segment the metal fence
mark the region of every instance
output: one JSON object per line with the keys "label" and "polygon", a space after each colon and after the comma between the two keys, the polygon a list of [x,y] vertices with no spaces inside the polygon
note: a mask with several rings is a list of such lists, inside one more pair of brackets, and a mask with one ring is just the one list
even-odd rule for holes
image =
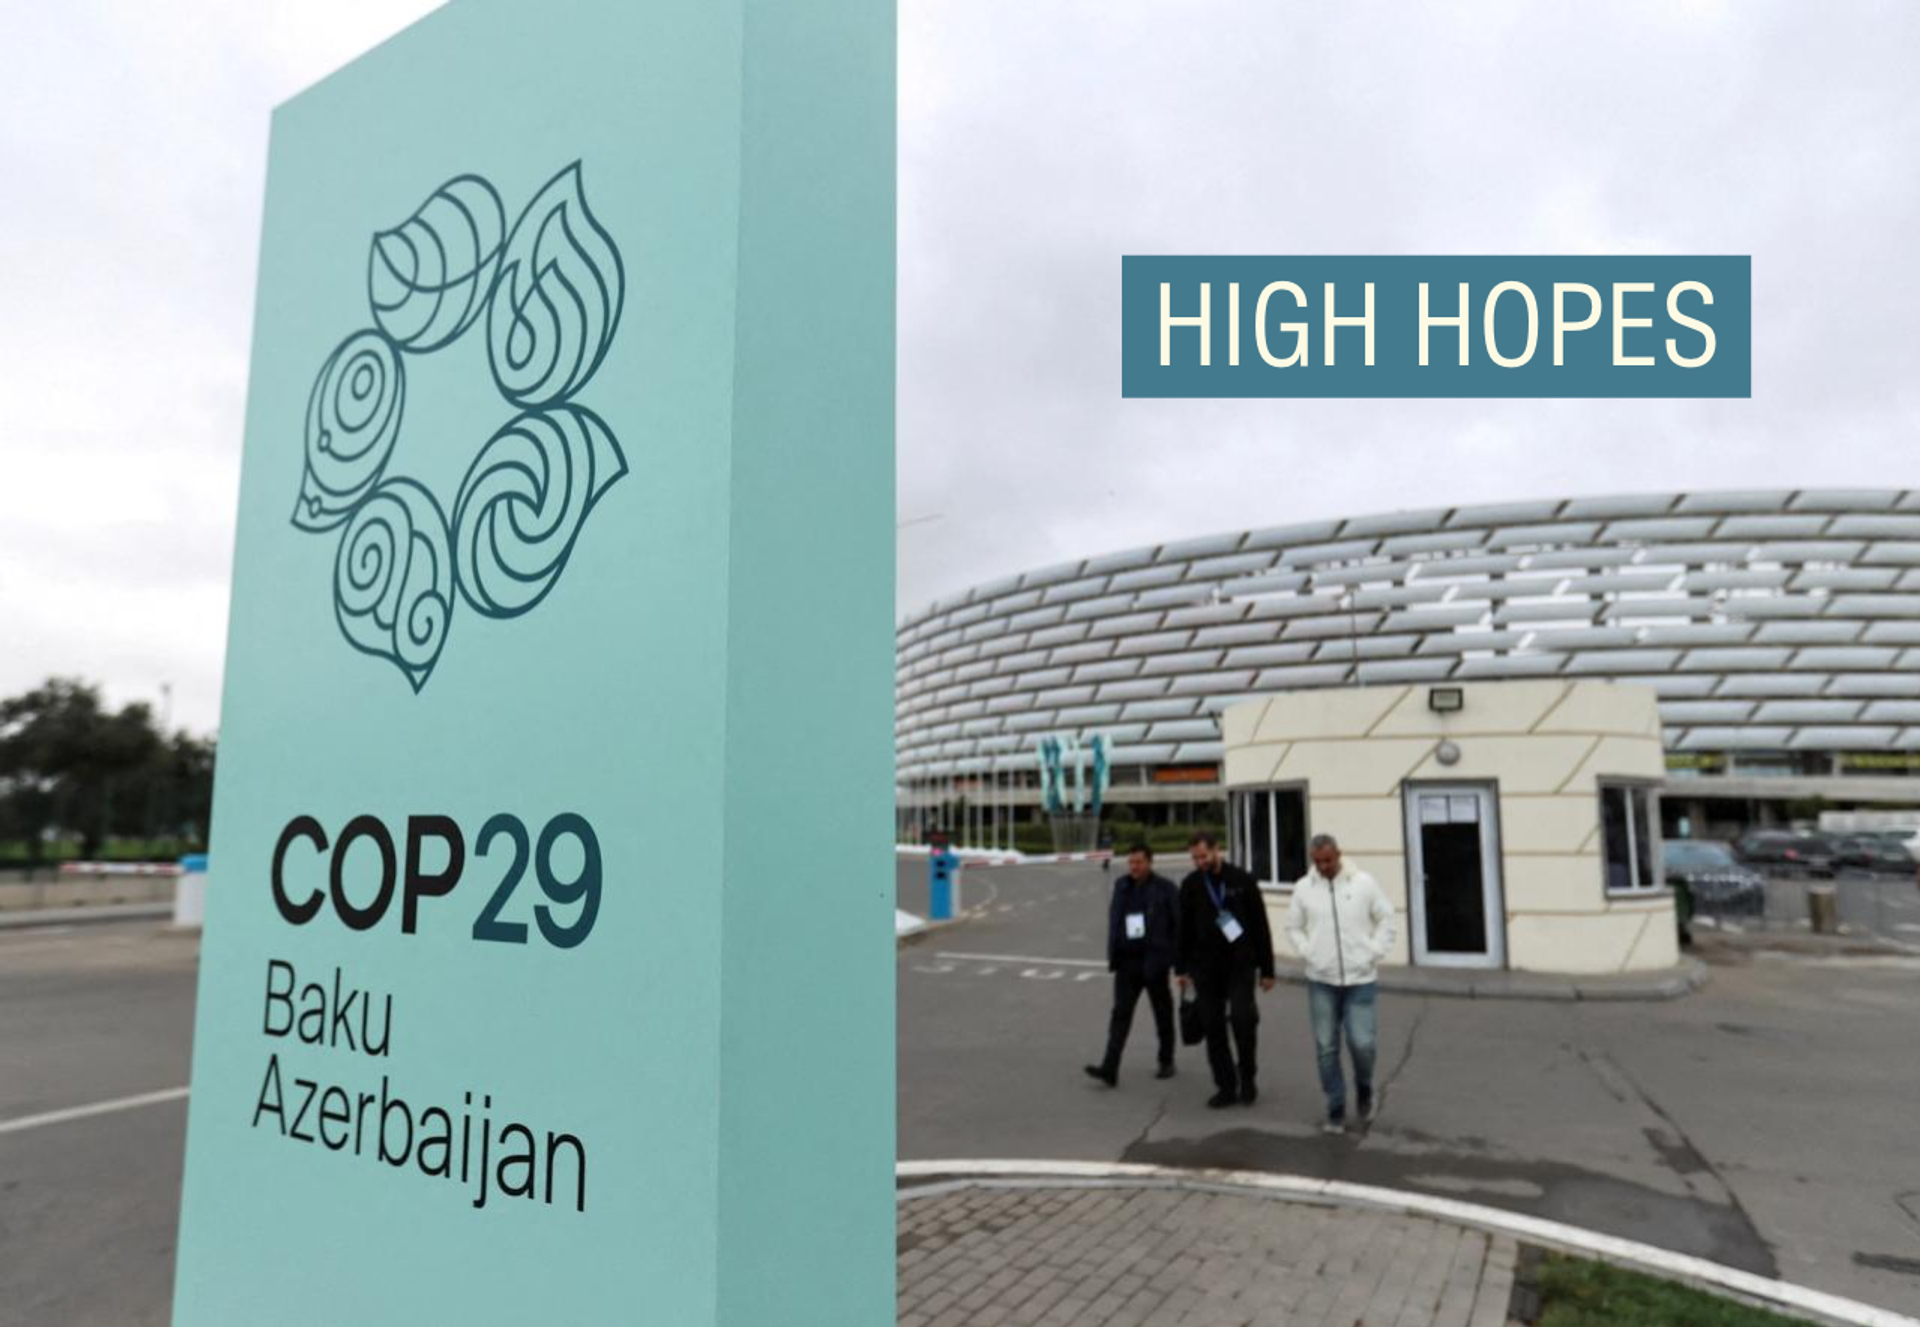
{"label": "metal fence", "polygon": [[[1898,940],[1920,910],[1920,892],[1912,875],[1842,873],[1831,879],[1778,876],[1767,878],[1763,895],[1751,892],[1720,897],[1696,896],[1693,901],[1694,924],[1726,930],[1779,931],[1810,931],[1812,915],[1811,891],[1828,888],[1834,895],[1839,923],[1846,933]],[[1920,937],[1905,935],[1908,942]]]}

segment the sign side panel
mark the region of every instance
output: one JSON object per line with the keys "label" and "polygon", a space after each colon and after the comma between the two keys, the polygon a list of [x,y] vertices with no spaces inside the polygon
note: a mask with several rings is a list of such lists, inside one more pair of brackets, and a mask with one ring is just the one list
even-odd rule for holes
{"label": "sign side panel", "polygon": [[832,0],[805,6],[751,2],[746,9],[740,308],[733,494],[722,1124],[720,1321],[740,1327],[777,1322],[876,1324],[893,1322],[894,990],[892,791],[895,38],[892,0]]}

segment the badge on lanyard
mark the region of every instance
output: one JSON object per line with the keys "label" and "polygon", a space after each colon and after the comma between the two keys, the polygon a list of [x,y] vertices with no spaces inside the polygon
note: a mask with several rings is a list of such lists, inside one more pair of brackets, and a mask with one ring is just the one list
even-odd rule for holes
{"label": "badge on lanyard", "polygon": [[1140,940],[1146,938],[1146,921],[1144,913],[1127,913],[1125,917],[1125,935],[1128,940]]}
{"label": "badge on lanyard", "polygon": [[1232,912],[1225,907],[1226,891],[1223,883],[1218,889],[1210,878],[1205,881],[1210,899],[1215,905],[1217,912],[1216,924],[1229,945],[1235,942],[1244,934],[1244,929]]}

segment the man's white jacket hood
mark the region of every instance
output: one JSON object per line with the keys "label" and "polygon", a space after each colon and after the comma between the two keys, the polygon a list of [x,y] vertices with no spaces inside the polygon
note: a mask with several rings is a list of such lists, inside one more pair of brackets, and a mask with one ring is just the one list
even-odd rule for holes
{"label": "man's white jacket hood", "polygon": [[1284,927],[1290,943],[1304,962],[1307,977],[1314,982],[1345,986],[1364,984],[1376,980],[1378,964],[1391,952],[1396,934],[1394,907],[1374,878],[1343,861],[1333,882],[1312,869],[1295,884]]}

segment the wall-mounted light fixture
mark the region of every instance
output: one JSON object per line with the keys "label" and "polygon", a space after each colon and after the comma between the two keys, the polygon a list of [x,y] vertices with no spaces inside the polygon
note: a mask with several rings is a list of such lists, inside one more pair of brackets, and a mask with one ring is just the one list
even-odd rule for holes
{"label": "wall-mounted light fixture", "polygon": [[1464,693],[1461,687],[1431,687],[1429,691],[1429,709],[1437,713],[1456,713],[1464,709]]}
{"label": "wall-mounted light fixture", "polygon": [[1435,749],[1435,758],[1442,766],[1452,766],[1458,763],[1461,757],[1460,748],[1450,740],[1442,740]]}

